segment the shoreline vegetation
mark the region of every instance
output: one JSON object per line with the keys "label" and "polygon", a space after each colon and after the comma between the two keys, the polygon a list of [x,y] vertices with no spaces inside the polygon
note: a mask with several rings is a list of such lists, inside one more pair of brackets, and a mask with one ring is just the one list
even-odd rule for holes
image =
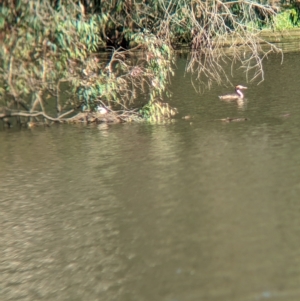
{"label": "shoreline vegetation", "polygon": [[[284,53],[278,43],[300,39],[300,1],[286,2],[282,4],[278,1],[239,1],[222,1],[180,0],[175,2],[166,0],[114,0],[110,1],[92,0],[35,0],[3,0],[0,5],[0,123],[8,127],[15,125],[31,127],[43,124],[60,123],[111,123],[148,121],[153,122],[168,122],[179,112],[163,100],[171,96],[168,90],[170,79],[174,72],[176,52],[186,51],[187,59],[186,72],[196,75],[195,87],[203,85],[209,88],[212,83],[231,83],[222,66],[227,63],[239,62],[247,75],[251,74],[250,80],[263,81],[263,60],[271,53]],[[241,55],[245,50],[252,55]]]}

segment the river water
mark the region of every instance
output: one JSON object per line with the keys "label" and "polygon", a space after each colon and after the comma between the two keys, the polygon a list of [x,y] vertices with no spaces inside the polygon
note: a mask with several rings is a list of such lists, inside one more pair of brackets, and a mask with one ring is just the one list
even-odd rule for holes
{"label": "river water", "polygon": [[[248,85],[247,102],[244,106],[220,101],[217,95],[231,91],[231,87],[215,86],[198,95],[194,90],[189,75],[184,76],[185,59],[178,59],[176,75],[172,80],[170,104],[177,107],[180,113],[174,123],[162,125],[144,124],[127,124],[91,126],[56,126],[26,130],[0,130],[0,153],[1,157],[0,182],[0,300],[34,300],[135,301],[217,301],[300,300],[300,130],[299,53],[286,54],[283,65],[279,56],[270,57],[265,63],[265,82],[246,84],[243,74],[236,74],[232,82]],[[248,118],[248,121],[227,123],[216,120],[228,117]],[[180,118],[188,114],[193,116],[189,121]]]}

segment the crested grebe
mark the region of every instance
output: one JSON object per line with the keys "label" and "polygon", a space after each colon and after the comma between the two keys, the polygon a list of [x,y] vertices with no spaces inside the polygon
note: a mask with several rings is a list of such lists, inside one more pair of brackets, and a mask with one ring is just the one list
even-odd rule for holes
{"label": "crested grebe", "polygon": [[248,88],[246,87],[241,85],[237,85],[235,88],[235,93],[231,94],[223,95],[224,96],[220,96],[218,97],[222,100],[240,100],[244,98],[244,95],[241,90],[246,89]]}

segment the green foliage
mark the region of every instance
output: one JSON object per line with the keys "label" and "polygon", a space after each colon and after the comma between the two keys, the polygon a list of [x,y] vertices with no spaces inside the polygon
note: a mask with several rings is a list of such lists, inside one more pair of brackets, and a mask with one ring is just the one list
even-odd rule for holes
{"label": "green foliage", "polygon": [[[255,1],[226,1],[180,0],[176,1],[162,0],[146,0],[82,1],[66,0],[62,1],[44,0],[3,0],[0,7],[0,52],[2,68],[0,75],[0,95],[6,102],[7,107],[20,109],[20,103],[25,111],[45,111],[44,99],[49,96],[55,96],[56,105],[61,115],[60,90],[62,83],[67,84],[69,88],[67,101],[62,105],[63,109],[68,109],[71,105],[74,109],[95,110],[98,103],[103,103],[127,110],[138,96],[143,94],[148,103],[141,112],[145,118],[171,117],[171,109],[158,101],[164,97],[170,77],[173,73],[174,52],[173,48],[178,43],[188,43],[192,49],[186,71],[197,72],[197,79],[201,80],[201,76],[210,81],[214,80],[220,82],[222,74],[228,80],[220,62],[227,54],[223,49],[229,39],[231,48],[249,49],[253,54],[250,59],[244,59],[244,67],[251,71],[254,66],[261,67],[259,39],[257,34],[262,27],[273,26],[274,16],[276,27],[282,27],[280,18],[288,14],[276,16],[276,11],[268,5]],[[96,55],[100,48],[110,50],[104,56]],[[235,58],[242,61],[239,51],[234,51]],[[275,46],[270,45],[273,51]]]}
{"label": "green foliage", "polygon": [[97,50],[99,39],[97,21],[96,16],[86,21],[80,16],[80,11],[73,1],[69,0],[64,1],[64,5],[59,12],[52,8],[49,1],[37,1],[23,0],[18,2],[15,7],[14,0],[1,7],[0,18],[5,34],[0,50],[4,72],[0,74],[0,80],[6,88],[7,94],[12,95],[16,99],[25,99],[36,93],[46,92],[51,90],[62,80],[68,80],[75,73],[71,66],[73,62],[84,64],[88,58],[90,51]]}
{"label": "green foliage", "polygon": [[298,15],[296,9],[292,8],[284,11],[281,13],[277,14],[275,18],[274,19],[274,25],[275,29],[280,31],[294,28],[297,24]]}
{"label": "green foliage", "polygon": [[[171,46],[147,30],[134,32],[129,30],[125,32],[128,40],[142,51],[137,62],[136,54],[129,50],[122,49],[114,50],[106,58],[93,55],[99,47],[104,46],[106,42],[102,29],[110,26],[115,27],[118,23],[109,23],[113,20],[121,20],[121,14],[124,18],[123,2],[118,0],[116,8],[108,7],[108,3],[102,7],[102,13],[86,15],[78,5],[72,0],[66,0],[62,2],[58,10],[52,7],[49,0],[40,1],[23,0],[16,3],[7,0],[1,8],[0,17],[0,25],[5,34],[0,50],[4,72],[0,74],[1,89],[0,93],[4,96],[10,108],[17,108],[20,102],[25,103],[31,112],[40,109],[44,111],[43,99],[48,95],[54,95],[59,102],[60,87],[61,83],[68,83],[69,89],[69,100],[64,104],[76,108],[80,107],[84,110],[94,110],[99,102],[120,105],[123,109],[136,98],[138,94],[144,93],[151,100],[161,96],[169,80],[168,76],[172,70],[172,64],[173,56]],[[106,11],[104,7],[112,9],[116,17],[111,18],[111,12]]]}
{"label": "green foliage", "polygon": [[151,122],[161,122],[171,118],[172,117],[177,114],[177,110],[176,108],[172,108],[168,103],[164,103],[159,101],[151,101],[146,105],[142,108],[140,112],[145,119]]}

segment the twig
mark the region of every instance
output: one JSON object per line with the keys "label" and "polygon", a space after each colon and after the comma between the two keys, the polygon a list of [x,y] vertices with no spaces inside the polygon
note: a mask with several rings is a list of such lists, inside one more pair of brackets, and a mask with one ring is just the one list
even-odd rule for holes
{"label": "twig", "polygon": [[[56,118],[49,116],[46,113],[42,112],[33,113],[17,112],[8,112],[10,113],[6,113],[0,114],[0,119],[11,117],[18,117],[16,116],[25,117],[35,117],[42,116],[47,119],[56,122],[62,122],[68,120],[68,118],[66,119],[60,117]],[[66,115],[66,114],[67,113],[63,114]],[[66,112],[69,113],[71,112]]]}

